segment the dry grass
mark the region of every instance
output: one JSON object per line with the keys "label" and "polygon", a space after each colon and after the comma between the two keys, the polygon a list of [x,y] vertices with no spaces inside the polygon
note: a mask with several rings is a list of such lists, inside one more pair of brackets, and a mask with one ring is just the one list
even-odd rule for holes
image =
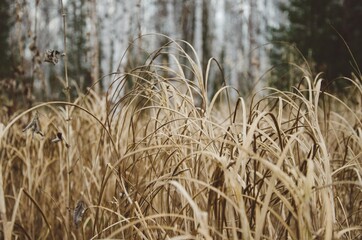
{"label": "dry grass", "polygon": [[[238,93],[225,84],[211,100],[206,90],[207,73],[204,78],[197,58],[186,54],[177,42],[171,42],[150,55],[145,64],[125,74],[115,76],[112,88],[106,96],[99,96],[91,91],[72,102],[46,102],[16,115],[0,127],[0,189],[1,239],[58,239],[68,235],[72,238],[83,239],[113,238],[120,239],[360,239],[362,235],[362,114],[361,109],[362,85],[355,81],[352,90],[355,104],[320,91],[321,79],[306,76],[300,88],[289,93],[270,88],[264,98],[247,101],[240,97],[234,101],[230,96]],[[37,110],[39,114],[39,125],[44,136],[22,131]],[[123,95],[121,94],[130,83],[134,86]],[[70,192],[71,208],[68,208],[68,185]],[[169,62],[159,61],[168,55]],[[70,121],[66,116],[69,107]]]}

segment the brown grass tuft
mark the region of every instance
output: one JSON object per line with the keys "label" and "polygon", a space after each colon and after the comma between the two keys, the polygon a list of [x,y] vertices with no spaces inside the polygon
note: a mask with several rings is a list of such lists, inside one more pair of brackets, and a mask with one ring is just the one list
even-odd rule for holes
{"label": "brown grass tuft", "polygon": [[[72,102],[57,101],[40,104],[13,117],[0,128],[0,203],[1,225],[0,238],[41,239],[70,235],[82,239],[116,238],[122,239],[359,239],[362,235],[362,164],[361,111],[362,85],[353,79],[355,97],[354,102],[321,91],[321,79],[306,77],[301,87],[288,93],[268,88],[263,97],[248,99],[230,97],[238,93],[226,84],[212,97],[207,92],[207,80],[203,76],[198,59],[187,54],[179,42],[168,39],[169,43],[149,55],[144,64],[126,73],[116,75],[107,95],[101,96],[91,91]],[[38,123],[29,127],[35,133],[41,125],[45,138],[32,138],[22,132],[26,116],[39,111]],[[69,211],[73,211],[74,223],[78,228],[69,227]],[[68,200],[76,208],[69,209]],[[70,196],[67,197],[68,179]]]}

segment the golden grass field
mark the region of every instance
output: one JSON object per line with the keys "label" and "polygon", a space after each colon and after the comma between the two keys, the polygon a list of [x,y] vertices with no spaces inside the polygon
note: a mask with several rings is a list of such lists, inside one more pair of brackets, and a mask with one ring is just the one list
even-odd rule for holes
{"label": "golden grass field", "polygon": [[[270,88],[246,99],[239,97],[237,91],[221,80],[222,86],[212,98],[207,95],[208,74],[203,75],[197,58],[186,54],[176,41],[151,54],[146,64],[126,73],[116,75],[108,94],[99,95],[91,90],[70,101],[59,101],[40,103],[29,109],[16,112],[10,119],[0,116],[0,212],[1,216],[0,239],[261,239],[362,239],[362,84],[359,80],[341,79],[353,83],[347,97],[331,95],[321,90],[322,78],[306,74],[300,85],[289,92]],[[171,62],[164,64],[157,60],[164,54],[170,54]],[[210,68],[217,66],[210,60]],[[133,85],[127,92],[126,85]]]}

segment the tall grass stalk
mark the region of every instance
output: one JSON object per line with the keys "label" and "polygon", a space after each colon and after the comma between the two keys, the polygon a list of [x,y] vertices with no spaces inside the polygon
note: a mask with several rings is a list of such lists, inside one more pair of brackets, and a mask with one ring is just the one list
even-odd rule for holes
{"label": "tall grass stalk", "polygon": [[[67,41],[67,22],[65,8],[64,10],[63,0],[60,0],[62,18],[63,22],[63,33],[64,57],[64,68],[65,86],[64,90],[68,104],[69,103],[71,102],[69,82],[68,75],[68,70]],[[70,149],[67,149],[66,165],[67,179],[66,183],[67,187],[66,193],[67,203],[67,212],[66,223],[68,231],[67,234],[67,239],[70,239],[71,217],[70,210],[71,212],[71,203],[70,190],[71,180],[70,175],[71,173],[70,168],[71,170],[70,153]],[[66,137],[69,141],[71,140],[70,131],[70,124],[71,118],[69,112],[69,106],[65,105],[66,114],[66,118],[65,120],[67,124]]]}

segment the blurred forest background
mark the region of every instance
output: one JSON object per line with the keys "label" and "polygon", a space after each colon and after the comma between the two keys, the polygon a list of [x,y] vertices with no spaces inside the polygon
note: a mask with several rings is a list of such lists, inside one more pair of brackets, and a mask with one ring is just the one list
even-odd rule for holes
{"label": "blurred forest background", "polygon": [[[339,76],[360,77],[358,65],[362,62],[361,34],[362,1],[358,0],[170,0],[63,0],[66,13],[69,68],[69,75],[73,83],[73,88],[83,91],[102,76],[111,73],[121,73],[143,64],[149,54],[167,42],[166,38],[148,33],[162,33],[174,39],[182,39],[192,44],[197,53],[204,71],[210,57],[215,57],[223,68],[225,78],[229,84],[238,89],[243,96],[269,85],[288,90],[299,81],[303,75],[323,72],[327,83],[331,83],[331,90],[347,86],[345,81],[335,81]],[[45,101],[65,97],[62,91],[63,61],[55,65],[44,63],[44,53],[49,49],[63,50],[63,34],[60,2],[52,0],[0,0],[0,92],[1,112],[10,114],[17,109],[31,106],[36,101]],[[209,81],[210,95],[220,86],[221,72],[215,67],[212,71]],[[104,77],[101,83],[94,88],[98,91],[106,90],[114,76]],[[126,51],[131,42],[131,47]],[[307,73],[302,69],[308,69]]]}

